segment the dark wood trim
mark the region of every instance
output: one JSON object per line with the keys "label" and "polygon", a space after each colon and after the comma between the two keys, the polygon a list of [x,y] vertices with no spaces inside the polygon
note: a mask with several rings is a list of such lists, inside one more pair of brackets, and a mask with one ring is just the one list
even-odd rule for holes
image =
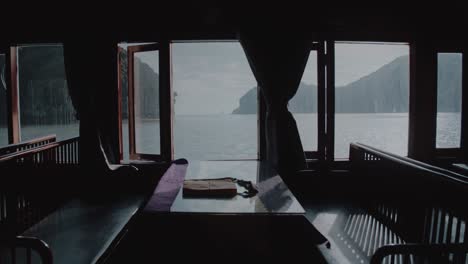
{"label": "dark wood trim", "polygon": [[305,153],[306,160],[320,160],[320,155],[318,151],[307,151],[303,152]]}
{"label": "dark wood trim", "polygon": [[7,91],[7,107],[8,133],[9,143],[11,144],[20,143],[20,130],[19,111],[19,107],[17,75],[17,47],[10,47],[9,51],[6,55],[5,62],[5,72]]}
{"label": "dark wood trim", "polygon": [[457,159],[461,154],[461,149],[459,148],[437,148],[435,151],[436,156],[438,159],[441,158],[450,158]]}
{"label": "dark wood trim", "polygon": [[120,47],[118,47],[117,58],[117,76],[118,80],[117,81],[118,85],[117,90],[118,96],[117,94],[118,102],[118,126],[119,132],[118,130],[119,140],[119,157],[120,155],[119,161],[123,160],[123,138],[122,117],[122,89],[123,91],[122,84],[122,78],[121,55],[124,51],[124,49]]}
{"label": "dark wood trim", "polygon": [[335,45],[334,41],[328,40],[326,42],[326,98],[326,134],[327,142],[325,154],[326,154],[325,158],[328,163],[332,162],[334,159],[334,140],[335,132],[334,134],[335,116]]}
{"label": "dark wood trim", "polygon": [[311,44],[311,50],[319,50],[321,45],[323,45],[322,41],[313,41]]}
{"label": "dark wood trim", "polygon": [[161,155],[162,161],[171,161],[173,158],[174,149],[172,136],[173,126],[173,103],[172,80],[171,46],[170,42],[167,40],[160,42],[159,67],[159,75],[159,96],[160,118],[160,133]]}
{"label": "dark wood trim", "polygon": [[319,41],[317,49],[317,123],[318,144],[317,146],[318,158],[322,163],[325,159],[326,141],[325,114],[326,110],[325,108],[326,104],[325,99],[326,99],[325,92],[325,81],[326,67],[325,65],[326,61],[326,57],[324,47],[325,43],[323,41]]}
{"label": "dark wood trim", "polygon": [[156,154],[150,154],[136,153],[131,160],[146,160],[155,161],[159,161],[163,160],[162,155]]}
{"label": "dark wood trim", "polygon": [[136,53],[139,52],[153,51],[161,49],[160,44],[156,43],[152,43],[150,44],[132,45],[128,46],[127,49],[128,52]]}

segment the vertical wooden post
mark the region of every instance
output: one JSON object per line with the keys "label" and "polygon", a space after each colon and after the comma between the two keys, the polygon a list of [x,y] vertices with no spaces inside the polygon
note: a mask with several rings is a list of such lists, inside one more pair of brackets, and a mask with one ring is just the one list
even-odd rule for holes
{"label": "vertical wooden post", "polygon": [[20,141],[19,109],[18,93],[17,72],[17,47],[11,47],[5,55],[5,82],[7,90],[7,105],[8,135],[9,143],[12,144],[19,143]]}
{"label": "vertical wooden post", "polygon": [[326,141],[326,130],[325,123],[326,125],[325,116],[326,111],[325,106],[326,106],[325,99],[325,92],[326,57],[324,47],[325,44],[324,41],[320,41],[317,50],[317,113],[318,143],[318,160],[320,161],[321,165],[325,159]]}
{"label": "vertical wooden post", "polygon": [[160,93],[159,97],[160,105],[160,134],[161,156],[164,161],[171,161],[173,158],[173,141],[172,137],[173,123],[173,105],[172,76],[171,49],[171,44],[169,40],[160,41],[160,56],[159,60],[160,78]]}
{"label": "vertical wooden post", "polygon": [[409,114],[409,130],[408,157],[424,161],[431,161],[435,156],[436,130],[437,104],[437,54],[428,40],[420,40],[410,44],[410,95],[409,99],[410,103]]}
{"label": "vertical wooden post", "polygon": [[118,130],[119,142],[119,156],[120,161],[123,160],[123,150],[122,119],[122,88],[122,68],[121,70],[122,64],[122,59],[121,57],[124,51],[124,49],[120,47],[118,47],[117,56],[117,73],[118,83],[117,90],[118,96],[117,94],[118,102],[118,126],[119,132]]}

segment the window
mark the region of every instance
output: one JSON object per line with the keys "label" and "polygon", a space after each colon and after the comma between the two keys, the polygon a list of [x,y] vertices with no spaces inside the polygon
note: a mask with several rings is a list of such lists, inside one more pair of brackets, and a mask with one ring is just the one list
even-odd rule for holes
{"label": "window", "polygon": [[461,121],[462,89],[462,53],[438,53],[437,94],[437,119],[436,148],[460,148]]}
{"label": "window", "polygon": [[18,73],[17,71],[20,123],[20,137],[23,141],[51,134],[56,134],[58,140],[79,136],[79,128],[75,110],[72,103],[69,93],[66,79],[62,45],[29,45],[16,47]]}
{"label": "window", "polygon": [[[171,159],[171,147],[170,129],[170,110],[170,82],[167,78],[169,71],[169,60],[164,60],[164,67],[161,67],[162,63],[162,52],[169,55],[168,45],[162,46],[158,43],[138,44],[125,44],[121,43],[119,47],[119,85],[120,105],[119,109],[120,113],[120,136],[121,158],[125,160],[132,159],[149,159],[154,160]],[[166,74],[162,74],[164,68]]]}
{"label": "window", "polygon": [[289,101],[288,108],[293,115],[296,121],[304,151],[308,152],[317,151],[318,130],[317,128],[318,120],[317,122],[318,100],[317,94],[318,96],[317,67],[317,50],[311,50],[303,75],[298,91],[293,98]]}
{"label": "window", "polygon": [[5,60],[6,58],[4,54],[0,54],[0,146],[4,146],[8,144],[8,140],[7,109],[7,97],[5,79]]}
{"label": "window", "polygon": [[345,43],[341,42],[335,44],[335,113],[335,158],[349,158],[349,144],[355,142],[366,144],[393,153],[401,155],[407,155],[408,143],[408,136],[409,80],[409,46],[404,44],[384,43]]}
{"label": "window", "polygon": [[194,42],[172,43],[172,54],[174,101],[174,152],[175,158],[185,158],[195,160],[207,160],[258,159],[258,97],[257,84],[241,46],[238,42],[211,42],[195,43]]}

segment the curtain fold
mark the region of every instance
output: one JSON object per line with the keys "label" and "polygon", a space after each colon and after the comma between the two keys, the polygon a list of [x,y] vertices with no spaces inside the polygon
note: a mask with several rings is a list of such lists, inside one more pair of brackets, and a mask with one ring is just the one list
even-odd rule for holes
{"label": "curtain fold", "polygon": [[275,37],[262,36],[258,36],[251,33],[244,32],[239,35],[239,39],[244,50],[249,63],[264,97],[266,104],[265,136],[266,138],[266,160],[271,164],[280,172],[294,172],[299,170],[305,168],[305,157],[297,126],[294,118],[288,109],[288,102],[297,92],[307,61],[310,51],[310,42],[305,40],[295,38],[291,36],[276,37],[281,34],[275,34]]}
{"label": "curtain fold", "polygon": [[93,41],[93,43],[73,42],[64,42],[64,58],[67,80],[71,98],[80,119],[80,162],[83,167],[95,171],[105,167],[106,165],[105,158],[112,163],[119,163],[118,132],[118,105],[117,82],[117,44],[109,41],[103,42]]}

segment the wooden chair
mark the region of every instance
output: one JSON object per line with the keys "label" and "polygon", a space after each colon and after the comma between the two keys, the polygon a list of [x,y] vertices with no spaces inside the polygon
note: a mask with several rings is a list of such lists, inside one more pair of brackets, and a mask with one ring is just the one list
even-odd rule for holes
{"label": "wooden chair", "polygon": [[394,245],[387,245],[380,248],[373,254],[370,264],[396,263],[423,263],[427,264],[434,263],[466,263],[468,251],[468,244],[464,243],[457,244],[416,244]]}
{"label": "wooden chair", "polygon": [[28,237],[18,236],[13,238],[1,239],[0,242],[0,263],[9,263],[14,264],[25,263],[30,264],[34,263],[49,264],[53,264],[53,258],[52,253],[48,245],[43,241],[37,238],[33,237]]}

